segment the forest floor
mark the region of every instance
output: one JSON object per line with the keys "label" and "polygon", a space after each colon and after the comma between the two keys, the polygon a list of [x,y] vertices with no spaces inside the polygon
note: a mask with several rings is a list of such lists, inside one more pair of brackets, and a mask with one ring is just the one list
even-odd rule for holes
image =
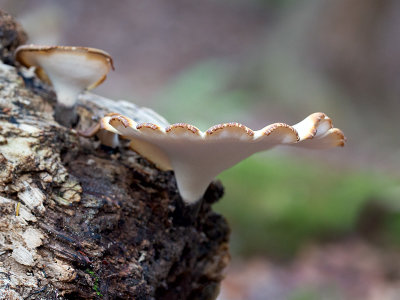
{"label": "forest floor", "polygon": [[223,281],[221,293],[218,300],[307,300],[319,299],[344,300],[356,299],[373,300],[390,300],[399,299],[400,292],[399,253],[383,250],[366,242],[355,239],[322,245],[306,247],[291,263],[276,263],[264,257],[254,258],[246,260],[233,259],[233,263],[228,267],[226,279]]}

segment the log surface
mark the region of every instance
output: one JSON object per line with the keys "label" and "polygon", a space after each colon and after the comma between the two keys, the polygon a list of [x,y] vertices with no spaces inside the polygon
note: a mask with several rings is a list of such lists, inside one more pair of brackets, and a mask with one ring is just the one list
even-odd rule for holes
{"label": "log surface", "polygon": [[[229,229],[225,219],[211,210],[211,204],[219,199],[224,191],[219,183],[210,184],[197,220],[191,226],[181,224],[179,210],[181,203],[172,172],[162,172],[128,148],[124,141],[116,152],[103,149],[95,139],[87,139],[78,136],[77,129],[86,129],[105,113],[113,111],[114,101],[89,94],[83,95],[78,108],[80,119],[76,129],[69,129],[58,124],[53,117],[55,96],[51,89],[35,77],[13,65],[12,51],[27,38],[21,28],[8,14],[0,11],[0,58],[3,62],[0,66],[0,299],[214,299],[217,294],[223,271],[229,260],[228,243]],[[126,103],[117,107],[126,106],[131,116],[136,114],[134,105]]]}

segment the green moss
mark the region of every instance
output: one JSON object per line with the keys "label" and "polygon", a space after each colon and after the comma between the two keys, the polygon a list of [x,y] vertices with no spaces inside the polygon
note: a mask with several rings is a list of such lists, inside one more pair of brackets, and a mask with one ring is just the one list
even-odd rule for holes
{"label": "green moss", "polygon": [[215,209],[226,216],[232,227],[232,249],[234,253],[243,255],[260,254],[271,254],[280,257],[288,257],[298,250],[300,246],[318,238],[328,238],[349,233],[353,231],[361,209],[366,202],[399,182],[394,179],[369,172],[341,170],[307,161],[302,161],[292,158],[271,155],[267,157],[255,156],[239,164],[233,168],[223,173],[220,177],[226,188],[225,197],[215,205]]}
{"label": "green moss", "polygon": [[340,288],[339,288],[334,285],[329,286],[322,286],[318,288],[309,286],[305,286],[297,288],[293,291],[292,291],[288,297],[288,300],[310,300],[327,299],[325,300],[332,299],[343,299],[344,297]]}
{"label": "green moss", "polygon": [[91,276],[94,280],[93,290],[95,291],[97,296],[102,297],[104,297],[103,296],[100,291],[99,284],[99,279],[95,272],[89,269],[86,269],[85,272]]}

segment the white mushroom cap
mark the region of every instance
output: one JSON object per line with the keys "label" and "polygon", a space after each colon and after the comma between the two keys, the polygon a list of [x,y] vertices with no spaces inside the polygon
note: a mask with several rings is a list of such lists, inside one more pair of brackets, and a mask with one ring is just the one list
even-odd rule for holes
{"label": "white mushroom cap", "polygon": [[139,124],[123,115],[115,114],[104,117],[101,121],[101,128],[105,129],[130,139],[132,148],[164,170],[174,170],[179,191],[185,203],[191,204],[201,199],[210,182],[222,171],[234,165],[249,156],[257,152],[267,150],[278,145],[300,145],[304,143],[306,147],[318,148],[343,146],[345,141],[343,133],[338,129],[332,127],[331,121],[324,113],[314,113],[301,122],[293,126],[282,123],[271,124],[257,131],[251,129],[239,123],[228,123],[216,125],[203,132],[194,126],[184,123],[174,124],[164,128],[152,123],[145,123]]}
{"label": "white mushroom cap", "polygon": [[97,135],[102,145],[103,145],[107,146],[111,148],[115,148],[119,146],[119,138],[118,134],[105,130],[101,129],[100,123],[98,123],[85,130],[79,130],[78,133],[81,136],[89,138],[94,136]]}
{"label": "white mushroom cap", "polygon": [[16,51],[16,59],[23,65],[27,67],[36,67],[36,73],[40,79],[53,85],[56,93],[58,102],[65,107],[73,107],[77,100],[78,95],[86,89],[91,89],[99,85],[106,79],[106,75],[113,66],[112,59],[109,54],[99,49],[83,47],[59,46],[21,45]]}
{"label": "white mushroom cap", "polygon": [[[80,101],[86,101],[99,103],[110,111],[114,111],[114,113],[107,114],[106,116],[118,115],[123,111],[128,117],[132,117],[137,123],[150,122],[155,123],[166,127],[170,125],[168,121],[163,117],[151,109],[146,107],[141,107],[125,100],[115,100],[109,99],[90,93],[84,93],[79,96]],[[115,149],[119,144],[118,134],[110,132],[101,128],[100,123],[98,123],[87,129],[78,131],[78,134],[88,138],[97,135],[102,145],[104,145]]]}

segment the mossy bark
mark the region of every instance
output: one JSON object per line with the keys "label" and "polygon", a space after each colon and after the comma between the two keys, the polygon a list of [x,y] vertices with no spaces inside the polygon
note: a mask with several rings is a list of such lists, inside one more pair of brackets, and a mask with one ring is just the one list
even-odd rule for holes
{"label": "mossy bark", "polygon": [[[76,129],[65,128],[54,120],[54,92],[34,77],[21,76],[21,71],[13,65],[12,53],[17,45],[25,40],[25,35],[17,24],[6,13],[0,12],[0,40],[2,47],[0,58],[5,64],[0,64],[0,299],[212,299],[216,297],[223,270],[229,261],[228,244],[229,229],[224,219],[211,210],[211,204],[222,196],[223,190],[220,184],[214,182],[208,190],[196,221],[191,225],[181,226],[179,205],[181,201],[172,172],[161,172],[122,143],[117,151],[110,151],[101,147],[98,141],[79,137],[76,130],[89,128],[102,114],[113,111],[115,103],[110,100],[88,94],[83,97],[78,105],[79,122]],[[136,114],[134,106],[126,103],[117,106],[126,106],[132,116]],[[7,37],[1,34],[7,31]]]}

